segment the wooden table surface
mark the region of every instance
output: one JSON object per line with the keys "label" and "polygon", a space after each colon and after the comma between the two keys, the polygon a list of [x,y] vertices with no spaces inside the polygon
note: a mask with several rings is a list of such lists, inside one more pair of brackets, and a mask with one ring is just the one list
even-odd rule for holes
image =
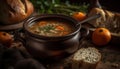
{"label": "wooden table surface", "polygon": [[[96,68],[97,69],[120,69],[120,47],[115,46],[111,45],[107,45],[103,47],[97,47],[93,44],[92,43],[89,39],[84,39],[81,44],[82,47],[93,47],[97,48],[100,52],[102,56],[102,58],[100,62],[98,64]],[[60,62],[55,63],[51,64],[48,64],[48,69],[72,69],[69,67],[72,67],[68,64],[66,64],[67,62],[66,63],[67,57],[66,59]]]}
{"label": "wooden table surface", "polygon": [[[96,68],[97,69],[120,69],[120,45],[116,45],[112,44],[114,45],[109,44],[103,47],[96,47],[91,41],[90,37],[89,36],[87,37],[86,38],[81,40],[80,42],[80,46],[83,47],[94,47],[98,49],[102,56],[102,58],[100,62],[98,64]],[[67,59],[71,57],[72,56],[68,57],[60,61],[58,61],[54,63],[45,64],[45,65],[47,68],[48,69],[71,69],[71,67],[69,63],[68,64],[66,60],[69,60]],[[13,45],[13,47],[16,47],[20,49],[24,49],[25,50],[23,46],[20,42],[15,42]]]}

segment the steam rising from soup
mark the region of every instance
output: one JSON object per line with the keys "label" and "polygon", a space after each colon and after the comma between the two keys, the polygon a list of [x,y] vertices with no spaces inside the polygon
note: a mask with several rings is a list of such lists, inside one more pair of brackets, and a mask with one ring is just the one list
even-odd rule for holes
{"label": "steam rising from soup", "polygon": [[47,21],[43,20],[45,21],[40,21],[35,23],[29,27],[30,31],[33,33],[44,36],[64,36],[69,34],[73,32],[74,31],[74,27],[70,24],[65,22],[55,21],[45,20]]}

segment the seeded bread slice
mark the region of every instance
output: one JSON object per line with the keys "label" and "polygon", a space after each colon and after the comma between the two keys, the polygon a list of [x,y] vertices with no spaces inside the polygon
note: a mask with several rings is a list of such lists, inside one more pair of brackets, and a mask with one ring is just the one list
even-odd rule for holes
{"label": "seeded bread slice", "polygon": [[82,48],[76,52],[73,56],[72,61],[72,69],[95,69],[96,68],[96,64],[97,65],[101,58],[101,53],[99,53],[99,52],[96,48],[92,47],[87,47],[89,48]]}

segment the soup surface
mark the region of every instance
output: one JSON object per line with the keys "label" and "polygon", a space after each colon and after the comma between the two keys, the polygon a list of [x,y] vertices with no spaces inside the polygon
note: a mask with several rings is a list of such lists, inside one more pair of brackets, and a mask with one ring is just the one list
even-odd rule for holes
{"label": "soup surface", "polygon": [[46,21],[40,21],[32,24],[29,28],[31,32],[39,35],[46,36],[62,36],[67,35],[73,32],[74,31],[74,27],[73,26],[68,24],[68,23],[57,21],[52,21],[48,20]]}

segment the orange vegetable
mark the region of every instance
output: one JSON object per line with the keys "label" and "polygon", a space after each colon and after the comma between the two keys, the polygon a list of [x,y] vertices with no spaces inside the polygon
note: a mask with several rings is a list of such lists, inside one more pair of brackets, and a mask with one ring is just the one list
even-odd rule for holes
{"label": "orange vegetable", "polygon": [[13,41],[13,39],[11,35],[9,33],[5,32],[0,32],[0,43],[8,47],[10,47]]}
{"label": "orange vegetable", "polygon": [[43,26],[47,24],[47,22],[46,21],[42,21],[38,23],[39,26]]}
{"label": "orange vegetable", "polygon": [[56,29],[63,31],[64,29],[65,28],[61,26],[57,26]]}
{"label": "orange vegetable", "polygon": [[68,32],[64,31],[63,33],[64,35],[68,34]]}
{"label": "orange vegetable", "polygon": [[74,13],[73,13],[72,17],[77,20],[80,21],[84,20],[86,18],[86,14],[82,12],[76,12]]}
{"label": "orange vegetable", "polygon": [[92,37],[92,39],[93,43],[100,46],[105,45],[109,43],[111,39],[111,34],[109,30],[105,28],[98,28],[93,32]]}

